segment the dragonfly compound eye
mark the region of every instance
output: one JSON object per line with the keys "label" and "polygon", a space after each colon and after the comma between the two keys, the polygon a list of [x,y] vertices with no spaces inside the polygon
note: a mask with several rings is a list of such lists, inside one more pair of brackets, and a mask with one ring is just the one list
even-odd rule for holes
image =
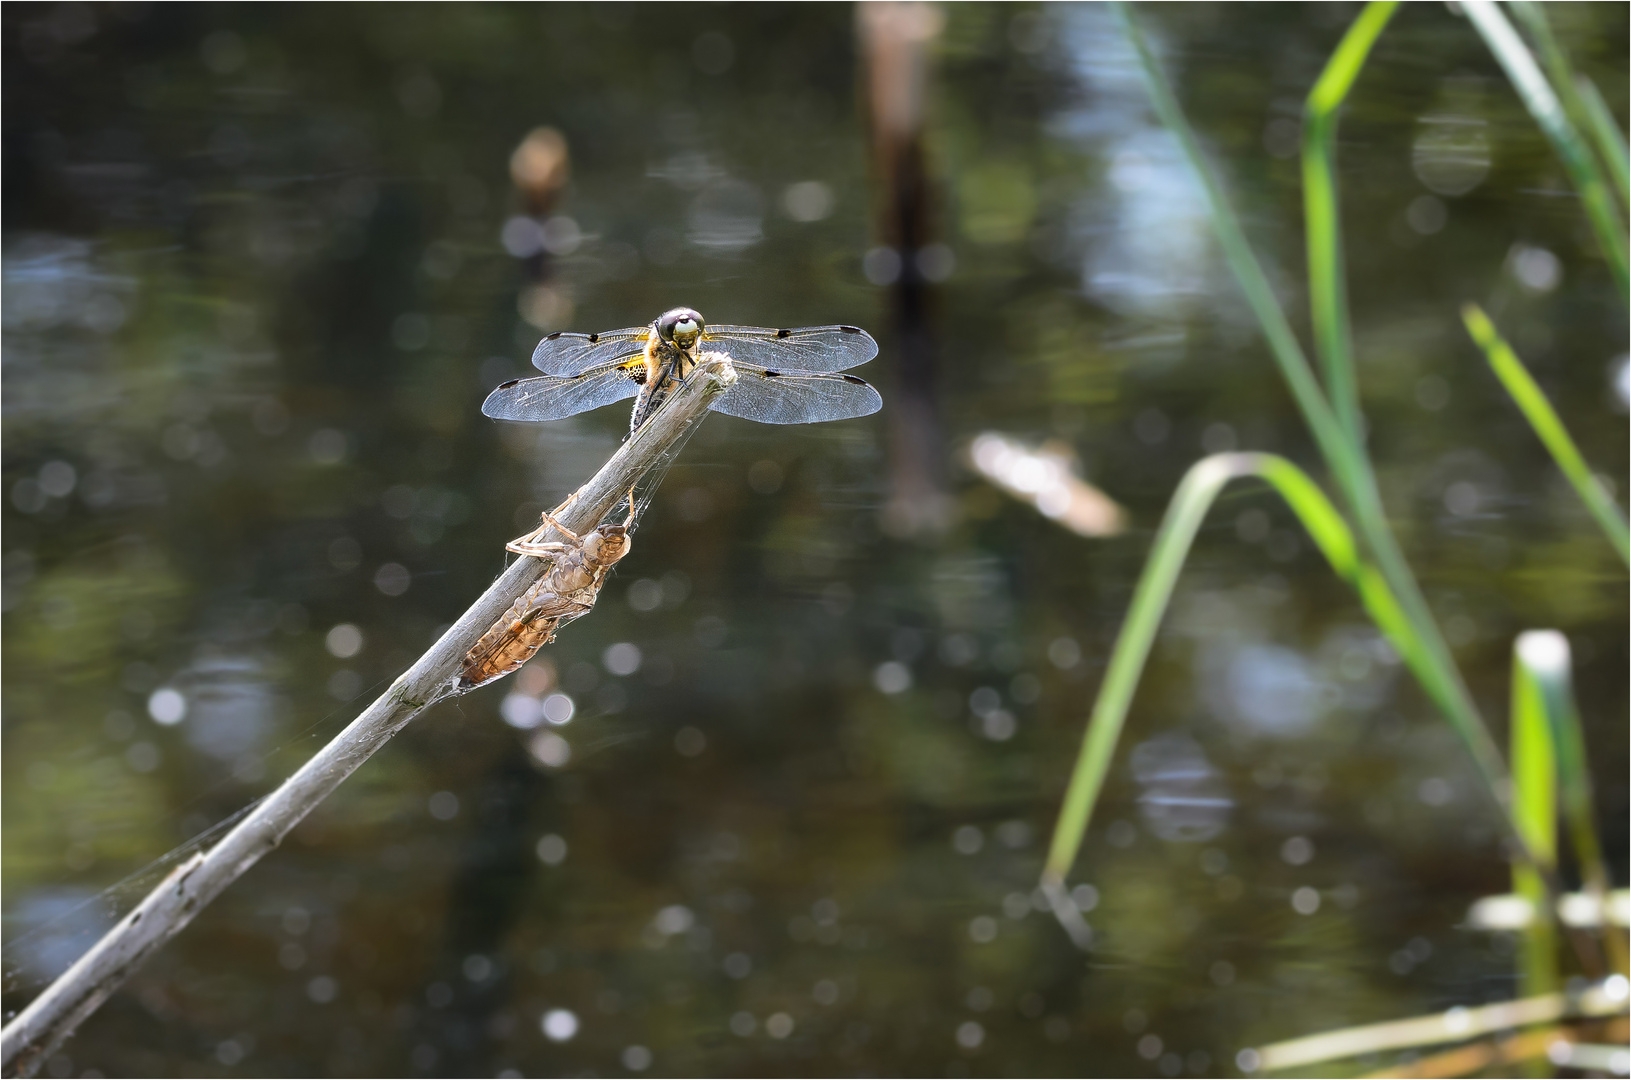
{"label": "dragonfly compound eye", "polygon": [[699,313],[692,309],[684,308],[676,308],[665,313],[657,320],[657,330],[660,337],[667,342],[673,342],[683,347],[688,347],[695,342],[705,326],[704,321]]}

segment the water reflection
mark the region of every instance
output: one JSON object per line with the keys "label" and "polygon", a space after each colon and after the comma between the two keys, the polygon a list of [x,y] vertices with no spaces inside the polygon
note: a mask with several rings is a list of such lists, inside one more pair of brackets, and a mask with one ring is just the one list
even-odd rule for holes
{"label": "water reflection", "polygon": [[38,234],[18,242],[7,259],[5,270],[6,295],[3,310],[6,327],[20,331],[38,331],[65,325],[76,325],[104,337],[118,330],[126,320],[125,300],[135,289],[134,279],[110,273],[92,266],[92,246],[84,241]]}
{"label": "water reflection", "polygon": [[1210,229],[1204,203],[1172,137],[1162,130],[1119,137],[1108,149],[1110,163],[1107,179],[1115,198],[1093,203],[1102,217],[1088,228],[1091,239],[1083,270],[1084,286],[1092,296],[1129,313],[1152,309],[1167,311],[1174,302],[1195,299],[1210,285],[1206,257],[1210,248]]}
{"label": "water reflection", "polygon": [[1194,300],[1213,285],[1207,257],[1212,237],[1205,203],[1173,137],[1150,120],[1137,59],[1107,9],[1088,5],[1056,15],[1073,74],[1083,85],[1077,106],[1054,117],[1059,129],[1085,144],[1105,166],[1103,186],[1078,202],[1072,211],[1073,232],[1084,251],[1081,274],[1088,295],[1128,314],[1172,313],[1173,305]]}
{"label": "water reflection", "polygon": [[106,911],[91,890],[56,888],[31,891],[9,913],[8,918],[15,921],[15,936],[7,948],[7,982],[12,982],[20,972],[32,979],[47,980],[55,978],[68,968],[96,938],[112,925],[118,915]]}
{"label": "water reflection", "polygon": [[688,241],[697,246],[725,253],[739,253],[763,240],[764,199],[753,185],[738,180],[721,179],[709,183],[694,199],[688,212]]}
{"label": "water reflection", "polygon": [[[64,5],[8,13],[3,407],[6,923],[13,1009],[101,923],[18,938],[264,791],[403,668],[505,565],[502,549],[616,449],[626,422],[610,410],[529,429],[482,420],[482,395],[524,371],[541,327],[600,331],[688,303],[721,320],[793,326],[847,320],[879,332],[883,368],[901,363],[878,290],[913,274],[934,287],[924,320],[944,346],[937,406],[950,447],[996,429],[1031,447],[1058,440],[1127,512],[1123,535],[1087,541],[945,461],[945,533],[900,539],[882,513],[896,415],[774,432],[715,416],[673,465],[605,602],[505,683],[441,707],[412,724],[81,1030],[57,1071],[168,1074],[206,1069],[315,1074],[1079,1073],[1086,1052],[1105,1073],[1215,1069],[1244,1043],[1405,1012],[1421,996],[1505,995],[1512,958],[1450,927],[1504,860],[1465,754],[1279,502],[1244,484],[1216,506],[1181,577],[1070,889],[1094,923],[1094,954],[1074,950],[1033,891],[1065,776],[1156,525],[1177,480],[1201,452],[1239,446],[1310,460],[1306,436],[1215,263],[1187,181],[1105,9],[947,6],[929,63],[924,136],[934,240],[909,254],[875,234],[852,10],[512,7],[271,9],[252,22],[210,8]],[[1624,602],[1620,570],[1460,336],[1454,309],[1481,287],[1597,466],[1623,491],[1624,318],[1519,100],[1491,80],[1488,53],[1460,20],[1420,7],[1391,25],[1343,114],[1342,191],[1349,246],[1362,394],[1385,503],[1473,687],[1504,687],[1510,635],[1549,624],[1571,635],[1595,765],[1623,760]],[[1203,14],[1140,8],[1295,318],[1302,247],[1295,149],[1300,96],[1345,27],[1346,9],[1226,7]],[[1624,9],[1585,5],[1570,17],[1591,42],[1624,40]]]}
{"label": "water reflection", "polygon": [[1131,752],[1131,770],[1143,791],[1137,800],[1146,827],[1160,839],[1188,843],[1202,842],[1216,836],[1225,826],[1235,801],[1229,797],[1227,787],[1198,744],[1181,733],[1169,733],[1138,744]]}
{"label": "water reflection", "polygon": [[1417,176],[1427,188],[1439,195],[1454,197],[1465,195],[1481,184],[1491,169],[1491,151],[1486,120],[1480,115],[1479,99],[1483,84],[1479,79],[1455,78],[1444,82],[1435,110],[1420,117],[1418,133],[1412,147],[1412,166]]}
{"label": "water reflection", "polygon": [[1280,736],[1299,734],[1315,723],[1319,716],[1321,701],[1321,687],[1307,662],[1296,651],[1276,646],[1249,646],[1235,651],[1225,662],[1224,693],[1221,697],[1227,718],[1257,733]]}

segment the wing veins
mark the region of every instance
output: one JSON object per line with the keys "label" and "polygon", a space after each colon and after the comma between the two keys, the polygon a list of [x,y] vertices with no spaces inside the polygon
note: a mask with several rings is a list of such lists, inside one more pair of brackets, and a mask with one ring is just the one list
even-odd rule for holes
{"label": "wing veins", "polygon": [[776,370],[784,369],[811,372],[831,372],[844,370],[867,362],[877,354],[877,343],[865,331],[842,324],[796,328],[784,330],[724,324],[707,328],[703,333],[702,348],[726,352],[735,360],[761,364]]}
{"label": "wing veins", "polygon": [[591,334],[561,332],[544,337],[535,348],[532,358],[533,366],[548,375],[570,376],[584,373],[600,362],[621,359],[643,352],[650,327],[632,327],[603,333]]}
{"label": "wing veins", "polygon": [[540,421],[564,418],[634,396],[638,391],[640,383],[633,377],[637,367],[624,359],[606,362],[572,376],[556,376],[546,375],[512,381],[494,390],[483,403],[482,410],[485,415],[496,419]]}
{"label": "wing veins", "polygon": [[718,398],[710,408],[714,411],[763,423],[780,424],[811,423],[869,415],[881,407],[881,398],[873,387],[856,377],[836,373],[770,369],[746,362],[737,362],[738,382]]}

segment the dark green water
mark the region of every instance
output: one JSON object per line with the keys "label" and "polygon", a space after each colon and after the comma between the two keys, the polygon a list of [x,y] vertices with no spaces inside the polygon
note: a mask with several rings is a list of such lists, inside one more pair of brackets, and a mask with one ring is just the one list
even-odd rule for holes
{"label": "dark green water", "polygon": [[[948,525],[907,535],[889,513],[903,388],[890,288],[877,285],[876,208],[853,11],[845,7],[206,7],[60,5],[4,10],[4,897],[7,1012],[19,1008],[157,879],[118,882],[268,790],[349,720],[493,579],[504,543],[599,467],[628,424],[622,407],[544,425],[498,425],[478,412],[489,388],[521,373],[540,330],[518,314],[537,242],[509,173],[511,150],[539,124],[565,134],[572,179],[546,212],[551,328],[611,330],[688,303],[721,323],[865,325],[879,338],[879,416],[796,429],[711,417],[666,479],[599,605],[524,673],[422,716],[128,983],[49,1064],[49,1075],[1232,1074],[1241,1046],[1514,994],[1512,942],[1458,927],[1473,899],[1509,888],[1495,813],[1463,749],[1271,495],[1241,485],[1211,514],[1164,627],[1073,883],[1092,887],[1094,951],[1079,953],[1031,894],[1093,693],[1167,497],[1196,458],[1235,445],[1319,464],[1105,8],[950,6],[932,52],[927,140],[944,277],[929,293]],[[1345,114],[1340,154],[1352,300],[1371,443],[1391,519],[1486,716],[1502,732],[1511,638],[1552,626],[1570,635],[1608,850],[1626,850],[1626,584],[1623,570],[1458,326],[1461,302],[1486,305],[1624,497],[1626,318],[1561,169],[1471,28],[1441,6],[1404,9],[1382,38]],[[1354,8],[1281,5],[1141,10],[1305,338],[1295,118]],[[975,478],[962,453],[983,430],[1065,442],[1134,523],[1116,539],[1081,540]],[[1625,7],[1574,4],[1553,12],[1560,34],[1617,109],[1626,101]]]}

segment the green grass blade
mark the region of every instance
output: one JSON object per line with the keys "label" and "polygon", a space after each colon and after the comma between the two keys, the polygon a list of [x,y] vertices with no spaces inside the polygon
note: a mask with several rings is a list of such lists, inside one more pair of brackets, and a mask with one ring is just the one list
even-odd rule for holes
{"label": "green grass blade", "polygon": [[1631,303],[1631,274],[1628,270],[1626,230],[1599,165],[1572,122],[1557,95],[1530,52],[1493,0],[1463,0],[1462,9],[1473,23],[1504,70],[1530,113],[1549,139],[1579,193],[1589,221],[1624,300]]}
{"label": "green grass blade", "polygon": [[1043,885],[1056,900],[1079,851],[1121,734],[1130,704],[1178,576],[1201,523],[1221,489],[1232,479],[1255,475],[1268,482],[1288,504],[1337,574],[1354,587],[1365,609],[1441,709],[1460,689],[1449,680],[1382,575],[1362,559],[1353,534],[1336,508],[1308,475],[1285,458],[1263,453],[1229,453],[1210,456],[1192,466],[1175,493],[1136,588],[1127,617],[1114,646],[1054,830],[1043,875]]}
{"label": "green grass blade", "polygon": [[1504,762],[1465,685],[1428,606],[1388,526],[1371,466],[1359,442],[1350,438],[1326,400],[1222,189],[1214,176],[1174,96],[1124,2],[1113,5],[1140,61],[1143,78],[1158,116],[1179,143],[1208,201],[1211,220],[1226,260],[1266,336],[1272,354],[1322,454],[1352,512],[1355,525],[1392,593],[1398,598],[1418,638],[1438,670],[1434,683],[1451,690],[1442,700],[1446,718],[1466,744],[1485,783],[1485,789],[1509,820],[1509,788]]}
{"label": "green grass blade", "polygon": [[[1533,855],[1542,860],[1547,871],[1555,868],[1557,825],[1557,772],[1553,736],[1545,696],[1535,672],[1526,661],[1525,642],[1529,635],[1521,635],[1514,649],[1511,696],[1510,760],[1513,778],[1513,805],[1518,827]],[[1520,991],[1525,997],[1554,992],[1559,988],[1556,918],[1539,868],[1519,861],[1512,867],[1514,891],[1528,901],[1534,914],[1523,934],[1523,942],[1519,957]]]}
{"label": "green grass blade", "polygon": [[1274,486],[1318,546],[1335,573],[1355,588],[1364,607],[1440,710],[1449,713],[1454,709],[1457,695],[1463,692],[1458,681],[1448,675],[1384,576],[1362,558],[1349,526],[1306,473],[1277,455],[1258,454],[1257,474]]}
{"label": "green grass blade", "polygon": [[1126,714],[1175,582],[1207,510],[1225,483],[1241,474],[1231,463],[1244,455],[1226,454],[1206,458],[1192,467],[1180,483],[1153,544],[1151,554],[1140,577],[1127,616],[1118,636],[1089,720],[1084,740],[1057,821],[1043,875],[1044,886],[1062,883],[1079,850],[1121,732]]}
{"label": "green grass blade", "polygon": [[1548,399],[1488,317],[1476,304],[1463,307],[1462,316],[1472,339],[1484,352],[1492,369],[1625,563],[1631,567],[1631,530],[1625,515],[1585,462],[1573,440]]}
{"label": "green grass blade", "polygon": [[1164,126],[1176,137],[1204,192],[1221,248],[1270,344],[1271,352],[1323,455],[1345,488],[1357,482],[1363,468],[1357,446],[1344,439],[1343,430],[1321,389],[1262,268],[1258,262],[1216,178],[1205,164],[1205,159],[1169,86],[1162,78],[1145,41],[1123,3],[1115,6],[1128,37],[1138,54],[1153,105]]}
{"label": "green grass blade", "polygon": [[[1543,711],[1556,771],[1555,784],[1570,842],[1580,869],[1583,890],[1606,912],[1611,882],[1593,812],[1594,800],[1583,730],[1572,688],[1572,666],[1568,639],[1555,629],[1521,633],[1514,646],[1514,746],[1513,763],[1515,787],[1521,784],[1520,774],[1529,766],[1519,763],[1516,745],[1518,726],[1518,694],[1520,679],[1533,689],[1527,690]],[[1619,932],[1610,926],[1606,917],[1601,922],[1603,947],[1615,970],[1623,974],[1627,969],[1627,952]]]}
{"label": "green grass blade", "polygon": [[1586,76],[1579,76],[1576,81],[1581,102],[1589,121],[1587,125],[1600,155],[1604,159],[1615,182],[1622,206],[1631,206],[1631,149],[1612,112],[1596,86]]}
{"label": "green grass blade", "polygon": [[[1543,5],[1532,0],[1508,0],[1507,6],[1538,46],[1541,59],[1574,125],[1590,134],[1601,163],[1615,180],[1621,208],[1627,205],[1627,164],[1624,140],[1619,135],[1618,128],[1594,86],[1575,73],[1566,52],[1553,33]],[[1607,140],[1599,127],[1603,115],[1608,115],[1608,129],[1614,136]],[[1592,98],[1603,113],[1595,113]]]}
{"label": "green grass blade", "polygon": [[1394,0],[1372,0],[1350,27],[1309,96],[1305,105],[1302,161],[1310,301],[1315,343],[1332,409],[1352,443],[1362,445],[1362,428],[1353,360],[1335,167],[1335,141],[1339,110],[1365,62],[1371,48],[1399,4]]}

